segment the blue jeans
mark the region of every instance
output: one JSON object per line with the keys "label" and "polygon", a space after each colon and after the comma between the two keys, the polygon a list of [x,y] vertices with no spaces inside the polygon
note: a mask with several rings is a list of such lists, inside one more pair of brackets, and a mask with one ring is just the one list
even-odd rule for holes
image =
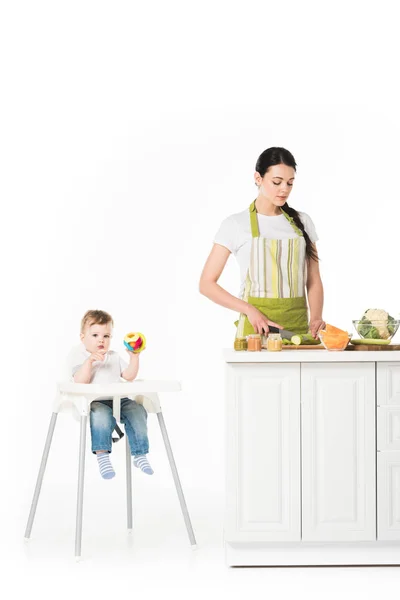
{"label": "blue jeans", "polygon": [[[147,433],[147,413],[144,407],[136,402],[124,397],[121,401],[121,421],[124,425],[126,434],[128,438],[131,451],[131,454],[135,456],[148,453],[149,449],[149,443]],[[92,452],[103,451],[111,452],[112,442],[112,432],[115,426],[116,421],[113,415],[112,400],[100,400],[91,402],[90,419],[90,423],[92,442]]]}

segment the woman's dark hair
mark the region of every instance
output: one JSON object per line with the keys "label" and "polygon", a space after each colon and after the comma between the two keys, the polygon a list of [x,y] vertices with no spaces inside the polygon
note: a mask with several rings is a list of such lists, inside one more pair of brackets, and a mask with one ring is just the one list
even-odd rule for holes
{"label": "woman's dark hair", "polygon": [[[296,171],[296,163],[294,157],[289,150],[279,147],[271,147],[264,151],[259,157],[256,164],[255,170],[256,170],[262,178],[271,166],[282,164],[291,167]],[[291,217],[292,217],[297,227],[302,231],[306,244],[306,254],[308,259],[319,260],[308,234],[305,230],[304,225],[300,218],[299,213],[293,208],[286,203],[281,208]]]}

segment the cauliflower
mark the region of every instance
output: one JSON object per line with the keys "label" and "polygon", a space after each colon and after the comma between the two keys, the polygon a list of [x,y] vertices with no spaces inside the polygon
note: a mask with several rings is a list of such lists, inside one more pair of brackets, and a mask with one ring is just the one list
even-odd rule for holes
{"label": "cauliflower", "polygon": [[389,313],[382,309],[369,309],[364,312],[364,314],[358,326],[358,331],[363,337],[373,339],[388,339],[393,333],[395,328],[394,323],[395,319],[389,315]]}
{"label": "cauliflower", "polygon": [[378,332],[381,339],[387,339],[389,336],[389,332],[387,326],[388,319],[389,315],[385,310],[381,309],[369,309],[364,313],[363,318],[373,323]]}
{"label": "cauliflower", "polygon": [[363,317],[364,317],[371,321],[387,321],[389,316],[389,315],[385,310],[381,309],[369,309],[364,313]]}

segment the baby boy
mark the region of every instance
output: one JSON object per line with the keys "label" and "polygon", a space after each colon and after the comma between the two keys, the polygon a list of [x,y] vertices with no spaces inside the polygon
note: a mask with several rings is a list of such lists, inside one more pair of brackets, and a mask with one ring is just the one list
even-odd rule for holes
{"label": "baby boy", "polygon": [[[127,350],[129,357],[129,364],[122,359],[117,352],[109,349],[112,335],[113,319],[108,313],[98,310],[88,310],[81,321],[81,345],[72,351],[69,358],[70,371],[74,381],[78,383],[91,383],[102,384],[120,382],[121,378],[127,381],[132,381],[136,378],[139,367],[139,355]],[[92,451],[97,457],[101,476],[105,479],[111,479],[116,475],[110,460],[110,456],[112,445],[112,432],[117,424],[113,414],[112,397],[100,397],[91,403],[90,422],[92,445]],[[149,449],[149,444],[147,432],[147,413],[143,405],[124,397],[121,401],[121,421],[124,425],[134,463],[142,472],[151,475],[153,471],[146,456]]]}

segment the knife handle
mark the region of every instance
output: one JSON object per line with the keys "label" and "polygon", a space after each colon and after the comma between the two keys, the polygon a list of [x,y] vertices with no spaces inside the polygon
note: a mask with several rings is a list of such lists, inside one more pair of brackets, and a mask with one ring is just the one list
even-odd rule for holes
{"label": "knife handle", "polygon": [[281,331],[282,330],[274,326],[270,326],[269,324],[268,328],[269,326],[269,332],[272,333],[280,333]]}

